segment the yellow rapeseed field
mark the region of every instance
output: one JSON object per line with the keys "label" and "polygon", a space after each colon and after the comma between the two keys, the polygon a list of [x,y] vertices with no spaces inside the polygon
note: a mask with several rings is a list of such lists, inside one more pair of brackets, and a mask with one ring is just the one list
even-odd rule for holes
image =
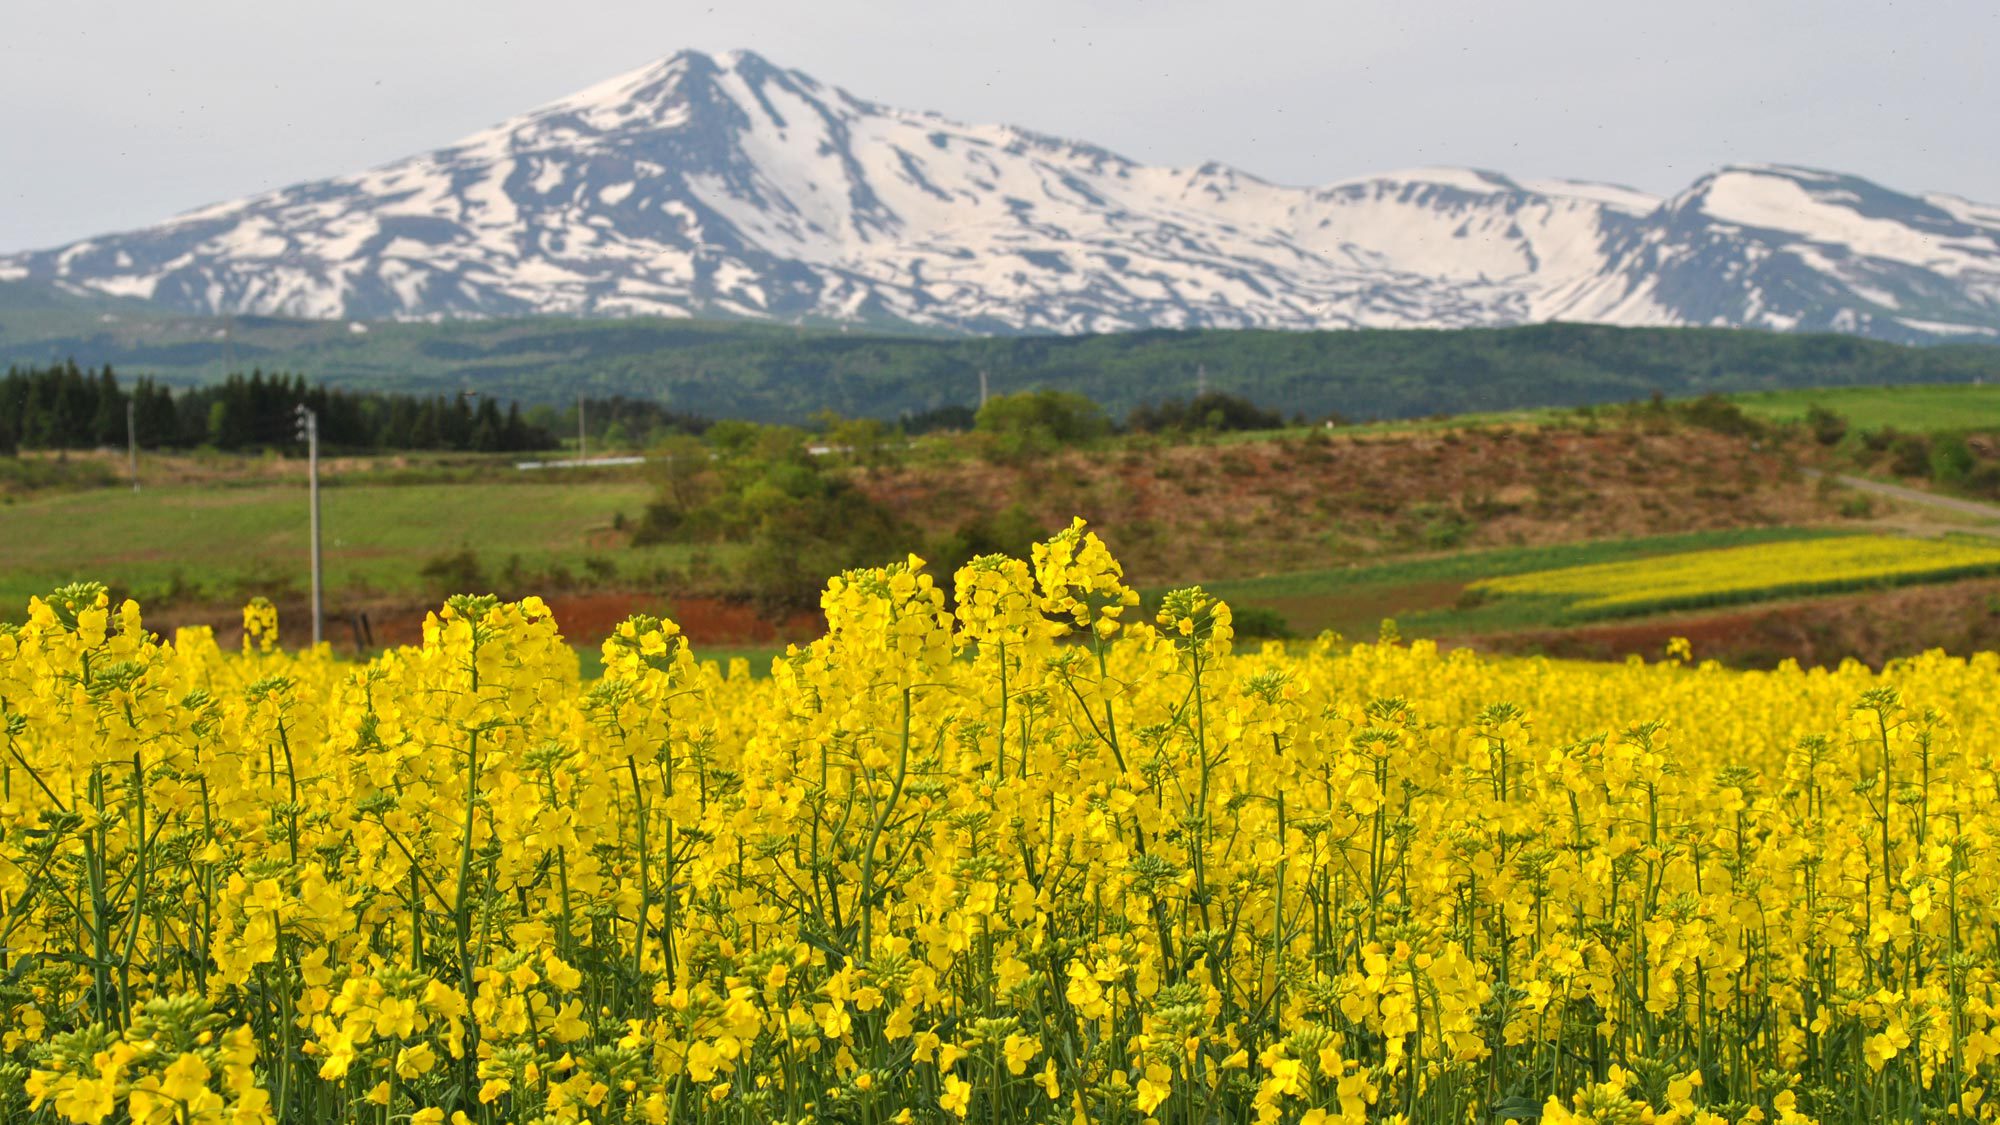
{"label": "yellow rapeseed field", "polygon": [[427,624],[424,643],[358,665],[278,647],[267,608],[250,609],[245,651],[225,654],[204,630],[161,641],[93,586],[59,590],[1,633],[0,1121],[172,1123],[907,1122],[1741,1122],[1995,1119],[2000,893],[1991,851],[2000,821],[2000,657],[1928,655],[1884,669],[1730,671],[1686,657],[1600,666],[1443,653],[1421,642],[1232,652],[1228,609],[1191,589],[1143,622],[1110,554],[1079,524],[1022,559],[980,558],[956,575],[954,609],[916,562],[839,576],[824,593],[828,635],[777,660],[770,679],[701,663],[669,622],[635,617],[604,645],[604,677],[585,683],[542,602],[456,597]]}
{"label": "yellow rapeseed field", "polygon": [[1558,597],[1568,600],[1567,610],[1581,616],[1606,616],[1698,607],[1734,602],[2000,573],[2000,545],[1955,539],[1929,540],[1884,536],[1855,535],[1748,545],[1601,564],[1582,565],[1482,580],[1468,587],[1483,594]]}

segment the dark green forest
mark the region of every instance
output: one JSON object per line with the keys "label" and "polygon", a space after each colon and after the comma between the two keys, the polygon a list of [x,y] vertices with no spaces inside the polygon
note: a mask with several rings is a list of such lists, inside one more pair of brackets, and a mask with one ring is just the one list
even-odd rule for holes
{"label": "dark green forest", "polygon": [[297,444],[295,410],[300,404],[316,412],[321,441],[331,448],[387,450],[525,451],[553,448],[557,443],[548,428],[525,420],[517,403],[502,410],[491,397],[427,397],[334,389],[309,384],[302,376],[234,375],[217,384],[176,392],[155,379],[139,378],[127,386],[108,365],[89,371],[72,361],[44,368],[10,368],[0,380],[0,455],[18,449],[76,449],[125,445],[129,434],[147,449],[208,447],[223,450],[275,448]]}
{"label": "dark green forest", "polygon": [[742,329],[732,332],[678,332],[650,322],[567,322],[518,335],[494,327],[485,339],[426,342],[425,355],[452,354],[455,377],[525,401],[557,399],[578,389],[653,398],[695,415],[800,423],[818,411],[883,418],[978,402],[980,371],[994,394],[1042,387],[1080,393],[1119,417],[1145,404],[1192,396],[1199,382],[1290,416],[1363,420],[1632,401],[1660,393],[1669,397],[1814,386],[1957,382],[2000,376],[2000,349],[1976,347],[1913,348],[1842,336],[1773,334],[1734,330],[1642,329],[1549,325],[1494,330],[1293,332],[1237,331],[1149,332],[1077,337],[909,338]]}

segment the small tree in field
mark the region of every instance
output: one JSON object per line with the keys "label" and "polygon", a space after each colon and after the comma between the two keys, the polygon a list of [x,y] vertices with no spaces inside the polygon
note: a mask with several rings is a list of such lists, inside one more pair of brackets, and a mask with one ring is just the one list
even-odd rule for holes
{"label": "small tree in field", "polygon": [[975,431],[992,437],[995,451],[1007,455],[1022,455],[1064,447],[1087,445],[1111,433],[1111,422],[1099,405],[1080,394],[1062,391],[1038,390],[993,397],[975,415]]}

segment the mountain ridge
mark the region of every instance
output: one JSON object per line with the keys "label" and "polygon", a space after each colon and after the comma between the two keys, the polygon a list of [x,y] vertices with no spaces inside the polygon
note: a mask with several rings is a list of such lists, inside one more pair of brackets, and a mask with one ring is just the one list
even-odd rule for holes
{"label": "mountain ridge", "polygon": [[178,311],[346,318],[663,315],[911,326],[968,333],[1091,333],[1153,327],[1488,327],[1554,321],[1838,331],[1904,342],[2000,340],[2000,207],[1944,193],[1904,194],[1855,176],[1784,164],[1729,164],[1668,197],[1586,180],[1516,179],[1498,171],[1431,166],[1298,188],[1212,161],[1187,169],[1145,165],[1098,146],[1010,125],[974,125],[869,101],[743,50],[716,57],[685,50],[413,157],[197,209],[157,225],[0,258],[0,278],[147,300]]}

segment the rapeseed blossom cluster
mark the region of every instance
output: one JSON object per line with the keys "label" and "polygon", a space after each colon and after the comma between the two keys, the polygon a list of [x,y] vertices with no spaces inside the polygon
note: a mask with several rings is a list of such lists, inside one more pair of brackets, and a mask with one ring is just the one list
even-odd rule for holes
{"label": "rapeseed blossom cluster", "polygon": [[584,682],[544,603],[457,596],[427,621],[423,642],[356,664],[283,648],[264,606],[239,653],[192,629],[164,641],[94,585],[55,591],[0,637],[0,1121],[261,1123],[1066,1122],[1766,1122],[1996,1119],[2000,894],[1989,858],[2000,819],[2000,657],[1926,655],[1883,669],[1731,671],[1689,659],[1590,665],[1445,653],[1424,642],[1237,649],[1228,607],[1197,588],[1169,594],[1148,620],[1102,541],[1079,523],[1023,559],[976,558],[943,589],[917,560],[838,575],[824,593],[828,634],[777,659],[768,679],[702,661],[671,621],[635,616],[603,643],[604,675]]}

